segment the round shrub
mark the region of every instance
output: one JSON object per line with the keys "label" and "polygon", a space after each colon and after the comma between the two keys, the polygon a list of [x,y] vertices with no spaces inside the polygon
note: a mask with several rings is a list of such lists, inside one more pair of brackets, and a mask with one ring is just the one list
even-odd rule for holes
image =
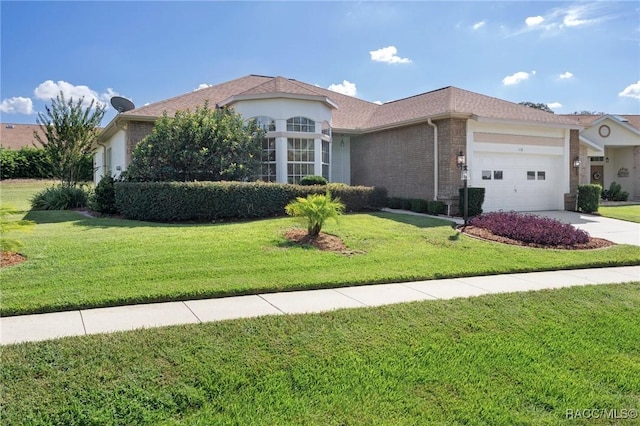
{"label": "round shrub", "polygon": [[310,176],[305,176],[301,178],[300,183],[300,185],[306,186],[317,185],[327,185],[328,182],[327,179],[322,176],[312,175],[308,175]]}
{"label": "round shrub", "polygon": [[92,209],[101,213],[110,214],[118,213],[115,201],[115,181],[113,177],[109,176],[105,176],[100,181],[96,187],[93,195],[90,201],[90,205]]}
{"label": "round shrub", "polygon": [[490,230],[493,234],[509,238],[526,243],[538,244],[548,246],[571,246],[588,242],[590,237],[587,232],[576,228],[572,225],[563,223],[557,220],[530,214],[524,214],[513,212],[493,212],[480,215],[471,219],[470,225]]}

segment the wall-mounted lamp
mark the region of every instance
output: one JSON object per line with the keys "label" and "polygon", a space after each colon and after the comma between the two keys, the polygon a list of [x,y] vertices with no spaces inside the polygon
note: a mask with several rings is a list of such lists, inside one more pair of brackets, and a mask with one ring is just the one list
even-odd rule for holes
{"label": "wall-mounted lamp", "polygon": [[578,168],[580,167],[581,162],[579,158],[580,157],[575,157],[575,159],[573,161],[573,167],[577,169]]}
{"label": "wall-mounted lamp", "polygon": [[609,157],[606,157],[605,160],[606,163],[609,163]]}
{"label": "wall-mounted lamp", "polygon": [[458,167],[462,170],[461,175],[461,180],[463,180],[464,184],[463,200],[464,204],[463,213],[464,223],[465,227],[468,223],[468,201],[469,203],[468,189],[469,171],[466,162],[466,158],[462,151],[460,151],[456,157],[456,163]]}
{"label": "wall-mounted lamp", "polygon": [[456,162],[458,167],[462,169],[466,164],[466,158],[462,151],[459,151],[459,153],[456,158]]}
{"label": "wall-mounted lamp", "polygon": [[344,137],[341,137],[340,147],[343,148],[344,148]]}

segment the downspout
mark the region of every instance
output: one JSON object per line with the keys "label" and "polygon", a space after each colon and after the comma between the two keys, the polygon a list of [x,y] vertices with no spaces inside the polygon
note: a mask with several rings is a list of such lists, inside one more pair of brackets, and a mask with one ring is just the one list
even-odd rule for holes
{"label": "downspout", "polygon": [[438,179],[439,172],[438,165],[438,127],[432,122],[431,118],[427,118],[427,122],[429,126],[433,127],[434,138],[434,181],[433,200],[437,202],[438,196],[438,188],[439,184]]}
{"label": "downspout", "polygon": [[[105,177],[106,165],[106,145],[102,143],[98,142],[96,143],[103,148],[102,161],[102,170],[103,176],[101,177]],[[95,178],[95,173],[94,175],[94,180]],[[98,183],[100,182],[96,182],[96,184]]]}

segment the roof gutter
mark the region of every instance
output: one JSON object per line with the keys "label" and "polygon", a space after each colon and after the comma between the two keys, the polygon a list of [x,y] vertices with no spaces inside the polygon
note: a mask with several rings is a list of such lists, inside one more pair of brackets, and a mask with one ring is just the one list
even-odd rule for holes
{"label": "roof gutter", "polygon": [[433,123],[430,116],[427,120],[428,125],[433,128],[434,152],[434,174],[433,181],[434,179],[433,200],[437,202],[438,196],[438,189],[439,185],[438,178],[439,173],[438,164],[438,129],[437,125]]}

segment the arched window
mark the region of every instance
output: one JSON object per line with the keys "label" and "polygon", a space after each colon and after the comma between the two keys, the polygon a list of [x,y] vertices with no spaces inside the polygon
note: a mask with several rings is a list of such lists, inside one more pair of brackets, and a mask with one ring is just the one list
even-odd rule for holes
{"label": "arched window", "polygon": [[292,132],[302,132],[315,133],[315,121],[305,117],[293,117],[287,120],[287,131]]}
{"label": "arched window", "polygon": [[250,120],[255,120],[257,126],[265,131],[265,132],[274,131],[276,130],[275,121],[273,118],[266,116],[258,116],[250,118]]}
{"label": "arched window", "polygon": [[325,120],[325,121],[322,122],[322,134],[327,136],[331,137],[331,128],[329,122]]}

